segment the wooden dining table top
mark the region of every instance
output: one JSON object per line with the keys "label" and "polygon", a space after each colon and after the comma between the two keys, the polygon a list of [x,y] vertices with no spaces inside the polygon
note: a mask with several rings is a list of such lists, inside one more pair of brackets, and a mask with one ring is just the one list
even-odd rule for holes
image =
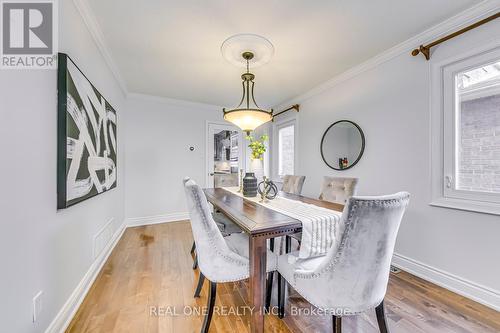
{"label": "wooden dining table top", "polygon": [[[249,234],[257,234],[269,232],[290,231],[298,231],[302,228],[301,221],[269,208],[231,192],[222,188],[207,188],[203,190],[209,202],[210,202],[237,224],[244,231]],[[284,192],[279,192],[278,196],[285,198],[302,202],[337,211],[343,211],[344,205]]]}

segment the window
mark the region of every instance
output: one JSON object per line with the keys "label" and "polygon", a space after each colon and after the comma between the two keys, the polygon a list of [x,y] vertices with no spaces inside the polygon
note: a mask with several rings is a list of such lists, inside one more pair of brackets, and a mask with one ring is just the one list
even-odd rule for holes
{"label": "window", "polygon": [[500,58],[497,62],[484,65],[456,74],[455,79],[456,92],[455,97],[455,116],[457,120],[457,127],[455,142],[457,156],[455,164],[455,190],[494,193],[500,193]]}
{"label": "window", "polygon": [[295,141],[295,124],[288,124],[278,128],[278,174],[280,178],[284,175],[294,175],[294,161],[295,153],[294,155]]}
{"label": "window", "polygon": [[272,176],[274,180],[279,182],[284,175],[291,174],[291,175],[295,174],[297,157],[297,120],[295,116],[293,117],[289,117],[273,123],[272,130],[271,160],[272,164]]}
{"label": "window", "polygon": [[[439,100],[443,102],[440,111],[433,108],[433,122],[440,123],[439,130],[433,123],[433,131],[437,130],[441,132],[440,140],[436,140],[433,134],[433,161],[442,161],[441,167],[433,164],[433,183],[438,179],[440,184],[433,184],[434,198],[439,203],[453,203],[453,208],[482,211],[491,213],[500,214],[500,48],[495,50],[478,54],[440,67],[440,70],[433,71],[434,76],[439,73],[442,84]],[[440,156],[436,156],[436,151],[440,151]],[[436,174],[440,168],[441,175]],[[436,116],[442,116],[440,121]]]}

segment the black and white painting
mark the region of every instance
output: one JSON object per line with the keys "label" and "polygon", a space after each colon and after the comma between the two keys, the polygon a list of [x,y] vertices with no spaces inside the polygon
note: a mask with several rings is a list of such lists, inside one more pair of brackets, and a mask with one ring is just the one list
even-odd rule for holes
{"label": "black and white painting", "polygon": [[59,53],[58,60],[58,185],[58,209],[65,208],[114,188],[117,183],[117,117],[116,112],[113,108],[67,55]]}

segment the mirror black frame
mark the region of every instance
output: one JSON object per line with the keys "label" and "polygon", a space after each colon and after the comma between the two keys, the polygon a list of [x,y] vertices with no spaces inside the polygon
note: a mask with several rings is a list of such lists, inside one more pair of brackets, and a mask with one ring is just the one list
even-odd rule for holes
{"label": "mirror black frame", "polygon": [[[365,137],[363,132],[359,125],[358,125],[352,121],[348,120],[339,120],[330,125],[325,131],[323,135],[321,140],[320,147],[321,156],[325,164],[332,169],[339,171],[342,171],[347,170],[351,168],[357,164],[361,158],[364,152],[365,146]],[[323,145],[325,137],[329,130],[335,125],[342,122],[346,122],[351,124],[355,126],[358,130],[361,136],[362,142],[362,144],[360,152],[357,158],[352,164],[347,167],[342,169],[334,167],[327,162],[323,153]]]}

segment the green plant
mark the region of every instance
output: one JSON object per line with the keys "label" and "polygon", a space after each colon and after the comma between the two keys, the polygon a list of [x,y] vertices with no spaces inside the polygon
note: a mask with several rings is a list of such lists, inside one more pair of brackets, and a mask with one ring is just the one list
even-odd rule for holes
{"label": "green plant", "polygon": [[266,147],[264,143],[268,140],[268,136],[266,135],[262,135],[259,140],[249,135],[245,138],[250,141],[250,143],[248,147],[252,150],[252,154],[251,158],[254,159],[258,159],[263,160],[263,155],[266,151]]}

